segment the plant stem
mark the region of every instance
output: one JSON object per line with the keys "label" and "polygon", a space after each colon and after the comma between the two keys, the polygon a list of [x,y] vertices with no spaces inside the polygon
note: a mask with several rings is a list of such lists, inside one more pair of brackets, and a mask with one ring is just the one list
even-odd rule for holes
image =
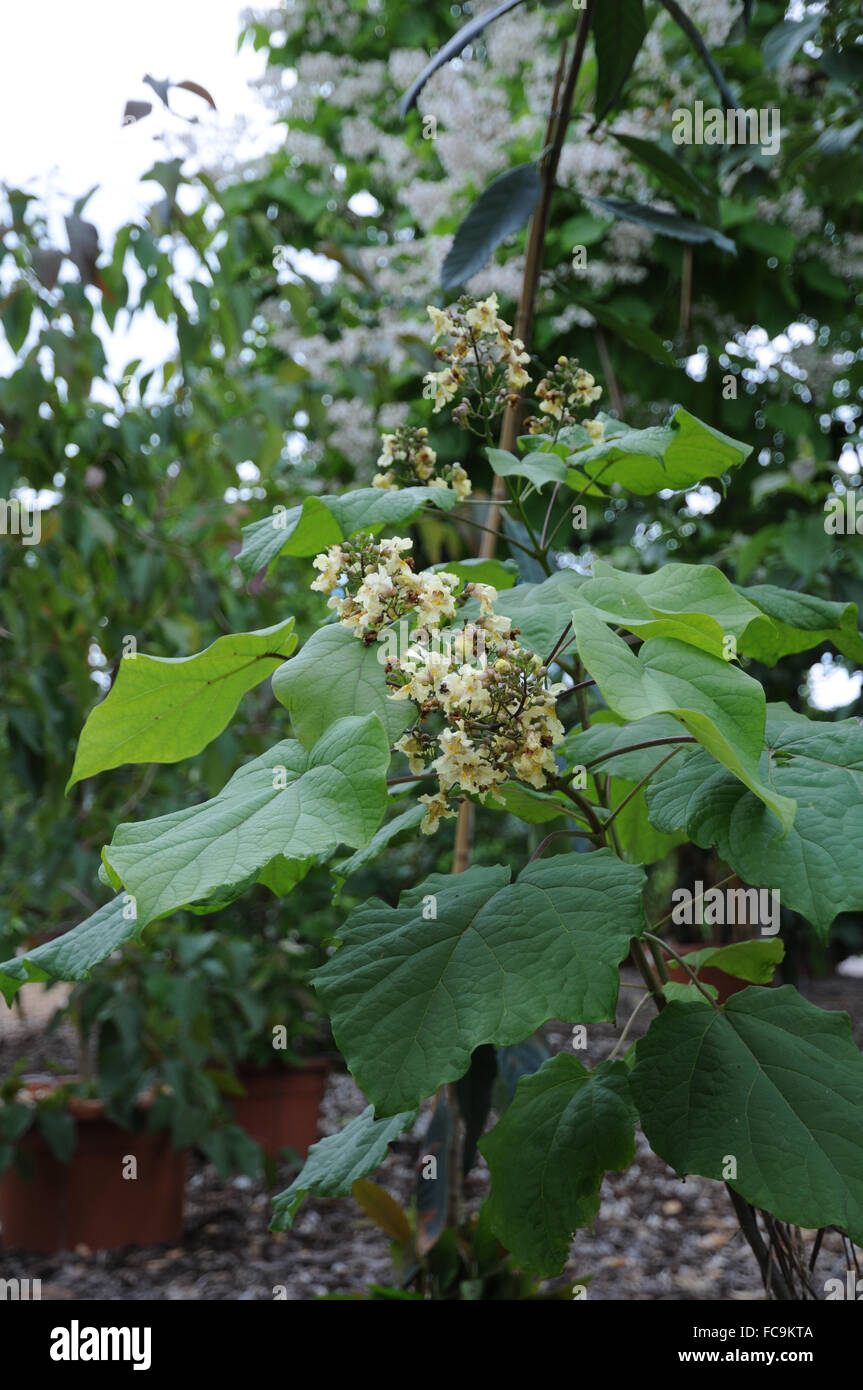
{"label": "plant stem", "polygon": [[608,1062],[612,1061],[618,1054],[629,1033],[631,1027],[640,1010],[647,1001],[650,995],[645,993],[636,1006],[630,1016],[614,1048],[607,1059]]}
{"label": "plant stem", "polygon": [[572,622],[569,621],[554,645],[550,654],[545,660],[543,664],[546,669],[550,666],[554,658],[560,649],[562,644],[572,629]]}
{"label": "plant stem", "polygon": [[623,800],[617,806],[605,823],[605,830],[609,828],[620,813],[632,799],[650,780],[679,750],[675,747],[670,753],[636,784]]}
{"label": "plant stem", "polygon": [[649,932],[643,932],[652,949],[654,944],[659,948],[663,948],[681,965],[691,981],[699,990],[711,1006],[718,1010],[719,1006],[716,1002],[704,988],[698,979],[696,974],[679,953],[660,938]]}
{"label": "plant stem", "polygon": [[657,945],[654,939],[650,939],[649,944],[650,952],[656,966],[659,977],[663,985],[669,983],[669,977],[667,968],[661,950]]}
{"label": "plant stem", "polygon": [[630,944],[632,957],[659,1012],[665,1007],[666,1001],[656,976],[650,966],[640,941],[633,937]]}
{"label": "plant stem", "polygon": [[532,863],[540,857],[548,844],[553,840],[562,836],[579,836],[586,839],[593,838],[582,831],[565,829],[552,832],[543,839],[528,861],[528,864]]}
{"label": "plant stem", "polygon": [[453,865],[452,873],[456,874],[463,872],[469,867],[471,855],[474,819],[474,808],[472,803],[465,798],[461,803],[457,822],[454,846]]}
{"label": "plant stem", "polygon": [[689,333],[691,318],[693,271],[693,250],[691,245],[685,245],[682,254],[681,282],[680,317],[680,327],[685,340]]}
{"label": "plant stem", "polygon": [[693,736],[669,736],[641,742],[605,753],[589,761],[584,767],[589,769],[611,758],[653,747],[671,744],[681,745],[685,743],[698,742]]}
{"label": "plant stem", "polygon": [[[520,339],[528,350],[532,336],[536,306],[536,299],[556,177],[562,148],[571,116],[575,90],[583,59],[595,0],[586,0],[580,13],[573,54],[558,107],[558,100],[566,54],[566,41],[563,46],[557,71],[545,143],[545,151],[540,160],[541,192],[529,229],[521,293],[513,335]],[[497,533],[500,519],[500,501],[505,493],[502,479],[496,477],[492,495],[492,502],[487,519],[490,536],[484,539],[480,554],[482,558],[493,558],[495,548],[493,537]],[[515,444],[518,405],[506,407],[500,437],[500,447],[511,452]]]}

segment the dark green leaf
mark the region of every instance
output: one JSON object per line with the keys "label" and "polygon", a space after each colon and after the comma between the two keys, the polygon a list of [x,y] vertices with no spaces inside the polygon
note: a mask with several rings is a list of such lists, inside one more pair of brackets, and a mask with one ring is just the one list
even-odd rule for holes
{"label": "dark green leaf", "polygon": [[444,293],[452,291],[483,269],[492,253],[501,242],[528,222],[539,199],[541,184],[537,166],[531,163],[519,166],[498,177],[486,188],[459,227],[443,265],[441,283]]}
{"label": "dark green leaf", "polygon": [[589,201],[598,205],[616,217],[645,226],[656,233],[692,244],[703,244],[710,243],[731,254],[736,254],[735,243],[718,231],[693,220],[659,210],[627,199],[590,197]]}
{"label": "dark green leaf", "polygon": [[547,1276],[559,1273],[568,1255],[573,1230],[591,1223],[599,1207],[599,1187],[606,1170],[619,1171],[629,1166],[635,1154],[634,1109],[629,1093],[628,1069],[623,1062],[606,1062],[590,1072],[572,1055],[562,1052],[519,1083],[515,1098],[495,1127],[482,1139],[479,1146],[491,1169],[490,1221],[496,1234],[524,1268]]}
{"label": "dark green leaf", "polygon": [[616,101],[631,70],[646,34],[643,0],[601,0],[593,9],[592,24],[598,69],[595,102],[595,121],[601,121]]}
{"label": "dark green leaf", "polygon": [[550,1017],[588,1023],[614,1017],[619,965],[642,926],[642,869],[624,864],[606,849],[590,854],[563,854],[529,864],[513,885],[505,867],[476,867],[455,876],[435,874],[402,895],[397,909],[374,898],[353,911],[343,930],[345,944],[315,976],[316,987],[332,1018],[334,1034],[351,1070],[380,1113],[390,1113],[431,1094],[436,1088],[465,1074],[473,1049],[487,1043],[502,1045],[520,1042]]}
{"label": "dark green leaf", "polygon": [[272,1230],[281,1231],[290,1230],[297,1210],[306,1196],[337,1197],[350,1195],[355,1181],[369,1175],[386,1159],[389,1144],[414,1123],[417,1113],[413,1110],[382,1120],[375,1120],[373,1108],[370,1104],[341,1131],[312,1145],[303,1168],[288,1188],[274,1199]]}
{"label": "dark green leaf", "polygon": [[690,838],[702,848],[712,844],[746,884],[779,889],[783,905],[805,915],[824,937],[838,912],[863,910],[863,859],[848,847],[859,843],[863,832],[863,728],[854,720],[826,723],[812,721],[780,704],[768,706],[765,752],[761,760],[762,775],[776,794],[797,800],[796,820],[787,838],[777,838],[779,826],[771,811],[702,752],[681,752],[671,765],[674,774],[652,784],[646,793],[651,822],[667,832],[684,826]]}
{"label": "dark green leaf", "polygon": [[[793,1225],[811,1228],[840,1225],[857,1244],[863,1240],[863,1059],[853,1041],[848,1014],[823,1012],[801,997],[791,985],[771,990],[750,986],[719,1010],[704,1003],[671,1002],[653,1021],[646,1036],[639,1041],[630,1082],[646,1136],[654,1150],[679,1173],[724,1179],[750,1203]],[[728,1173],[728,1159],[736,1162],[736,1174]]]}
{"label": "dark green leaf", "polygon": [[690,202],[700,216],[710,222],[719,221],[719,211],[714,193],[710,191],[677,159],[670,154],[658,143],[619,133],[612,130],[610,133],[616,141],[629,151],[640,165],[660,179],[663,191]]}

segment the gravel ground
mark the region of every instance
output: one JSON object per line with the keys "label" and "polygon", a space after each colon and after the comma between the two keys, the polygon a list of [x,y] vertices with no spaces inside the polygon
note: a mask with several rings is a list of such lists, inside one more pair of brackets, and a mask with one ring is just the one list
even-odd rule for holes
{"label": "gravel ground", "polygon": [[[306,1199],[291,1233],[269,1233],[270,1191],[242,1177],[223,1184],[210,1166],[194,1158],[188,1187],[184,1236],[178,1247],[131,1248],[114,1252],[92,1252],[84,1248],[52,1256],[4,1252],[0,1260],[0,1277],[41,1278],[43,1298],[99,1300],[259,1300],[285,1296],[291,1301],[308,1300],[324,1294],[360,1292],[369,1282],[391,1282],[388,1239],[367,1221],[350,1200],[323,1202]],[[721,1185],[694,1177],[682,1180],[652,1154],[639,1133],[636,1160],[626,1172],[605,1178],[601,1211],[593,1231],[578,1231],[564,1279],[591,1276],[589,1300],[756,1300],[764,1297],[758,1272]],[[416,1132],[398,1139],[375,1178],[404,1203],[410,1200],[429,1111],[425,1109]],[[858,1044],[863,1045],[863,980],[833,978],[801,984],[801,991],[821,1007],[849,1011]],[[322,1112],[321,1133],[334,1133],[364,1107],[364,1099],[348,1075],[335,1073],[330,1079]],[[56,1037],[47,1048],[31,1024],[7,1030],[0,1038],[0,1075],[5,1075],[15,1056],[62,1055],[64,1042]],[[591,1026],[587,1053],[577,1054],[591,1066],[608,1056],[631,1009],[634,992],[624,988],[617,1024]],[[816,1287],[831,1276],[844,1277],[845,1259],[839,1238],[828,1233],[819,1258]],[[467,1205],[475,1208],[487,1189],[487,1171],[481,1158],[467,1185]],[[547,1031],[554,1051],[568,1046],[572,1030],[565,1024],[550,1024]],[[297,1171],[286,1165],[279,1170],[275,1192],[287,1186]],[[649,1024],[650,1010],[643,1009],[630,1036],[637,1036]]]}

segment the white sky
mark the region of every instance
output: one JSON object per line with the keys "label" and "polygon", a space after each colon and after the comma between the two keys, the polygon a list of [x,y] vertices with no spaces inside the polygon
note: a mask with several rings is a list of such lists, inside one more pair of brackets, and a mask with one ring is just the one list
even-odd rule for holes
{"label": "white sky", "polygon": [[[110,244],[113,232],[161,197],[158,185],[140,178],[156,161],[170,156],[160,138],[163,131],[195,130],[205,141],[208,127],[231,128],[238,115],[250,121],[249,138],[233,151],[242,157],[260,152],[282,139],[270,115],[248,83],[262,71],[264,56],[247,45],[237,52],[241,0],[35,0],[2,0],[0,7],[0,182],[34,193],[47,203],[51,235],[61,249],[67,247],[63,218],[78,197],[99,184],[83,215],[98,226],[103,249]],[[141,357],[146,371],[171,353],[172,335],[149,311],[128,331],[127,315],[119,315],[114,335],[102,327],[112,374],[119,378],[126,362]],[[192,93],[171,92],[168,100],[179,111],[202,118],[199,127],[191,127],[165,110],[154,91],[141,80],[147,73],[158,79],[193,80],[210,91],[218,108],[217,114]],[[126,100],[148,100],[154,107],[149,116],[132,126],[121,125]]]}
{"label": "white sky", "polygon": [[[263,57],[248,46],[237,53],[240,5],[236,0],[39,0],[35,3],[5,0],[0,17],[0,180],[50,194],[59,213],[95,183],[102,185],[85,212],[108,235],[158,190],[152,185],[137,186],[141,174],[164,154],[155,136],[172,120],[142,78],[146,72],[158,79],[195,80],[211,92],[220,112],[208,118],[229,123],[238,113],[253,114],[257,103],[246,82],[261,71]],[[120,125],[127,99],[152,100],[154,111],[135,127]],[[177,94],[186,112],[206,116],[210,109],[194,96]],[[262,128],[267,117],[259,107]]]}

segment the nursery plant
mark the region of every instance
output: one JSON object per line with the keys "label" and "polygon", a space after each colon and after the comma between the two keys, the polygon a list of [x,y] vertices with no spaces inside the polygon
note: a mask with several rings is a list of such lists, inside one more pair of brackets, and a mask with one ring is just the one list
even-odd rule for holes
{"label": "nursery plant", "polygon": [[[316,859],[349,845],[367,862],[410,823],[424,835],[459,817],[453,872],[432,875],[392,904],[372,899],[349,914],[336,952],[314,979],[338,1043],[370,1106],[339,1135],[322,1140],[276,1207],[276,1225],[288,1226],[305,1194],[340,1195],[375,1168],[424,1099],[472,1074],[477,1052],[521,1045],[550,1017],[585,1026],[615,1018],[621,961],[632,954],[658,1012],[645,1037],[627,1052],[590,1069],[574,1052],[557,1055],[523,1078],[497,1123],[479,1142],[491,1170],[490,1228],[525,1269],[550,1275],[563,1268],[573,1230],[594,1220],[602,1177],[633,1160],[635,1123],[674,1170],[724,1180],[742,1202],[809,1229],[835,1224],[859,1241],[863,1066],[846,1016],[817,1010],[791,987],[765,988],[780,952],[769,938],[736,945],[731,973],[754,983],[720,1008],[683,958],[688,983],[659,984],[665,956],[658,924],[645,922],[642,901],[648,866],[684,837],[716,850],[746,884],[773,889],[823,935],[839,910],[861,904],[854,872],[834,873],[860,805],[861,733],[855,720],[825,726],[767,701],[743,663],[856,633],[856,612],[787,592],[736,587],[713,567],[670,564],[652,575],[625,574],[597,560],[592,575],[554,568],[553,537],[618,487],[640,491],[732,475],[748,449],[681,411],[663,428],[635,432],[595,407],[600,387],[580,365],[562,360],[528,384],[528,355],[489,299],[462,298],[448,310],[431,309],[442,365],[425,383],[439,408],[451,405],[459,426],[496,438],[497,423],[527,388],[536,402],[513,451],[487,446],[519,538],[510,544],[547,576],[515,584],[513,568],[487,557],[429,570],[414,564],[410,536],[382,534],[432,506],[451,509],[467,489],[461,477],[441,477],[424,426],[385,438],[375,485],[263,518],[248,528],[240,565],[249,576],[278,561],[310,559],[323,624],[295,656],[291,623],[221,641],[190,659],[130,658],[83,730],[72,780],[125,760],[190,757],[225,726],[244,689],[269,675],[295,735],[238,769],[215,798],[156,819],[120,825],[103,853],[103,876],[119,894],[73,932],[3,966],[8,995],[26,979],[81,974],[156,921],[190,905],[225,904],[258,880],[286,895]],[[473,807],[551,828],[524,864],[466,864],[467,826]],[[483,1086],[470,1084],[462,1116],[481,1132]],[[427,1181],[450,1184],[445,1153]]]}
{"label": "nursery plant", "polygon": [[[251,1052],[250,1034],[265,1012],[249,985],[253,975],[247,958],[256,953],[256,944],[185,931],[174,926],[160,936],[130,945],[121,958],[101,962],[55,1011],[48,1026],[49,1038],[63,1025],[71,1025],[77,1038],[78,1064],[74,1074],[54,1063],[55,1081],[42,1074],[34,1084],[26,1061],[17,1065],[3,1087],[0,1127],[7,1144],[0,1146],[0,1173],[15,1159],[26,1170],[17,1142],[35,1126],[61,1162],[71,1161],[76,1153],[77,1130],[75,1110],[98,1107],[107,1120],[130,1133],[169,1131],[175,1150],[199,1146],[223,1176],[239,1171],[255,1174],[261,1169],[261,1152],[233,1120],[225,1097],[239,1088],[234,1070]],[[291,1008],[287,990],[283,1014]]]}
{"label": "nursery plant", "polygon": [[97,1088],[74,1076],[25,1076],[26,1062],[21,1059],[0,1089],[0,1225],[4,1247],[48,1252],[81,1247],[103,1249],[177,1241],[182,1231],[184,1186],[187,1173],[187,1153],[175,1145],[165,1123],[153,1125],[154,1092],[137,1092],[122,1119],[97,1095]]}
{"label": "nursery plant", "polygon": [[[846,1015],[816,1009],[791,986],[769,987],[782,947],[774,923],[754,914],[752,939],[685,958],[662,939],[674,910],[644,915],[651,868],[682,843],[713,849],[744,887],[702,893],[707,922],[765,889],[824,938],[838,913],[863,908],[863,881],[851,850],[862,816],[863,733],[855,720],[823,724],[772,701],[750,671],[825,644],[861,660],[856,606],[767,585],[734,585],[717,566],[669,563],[646,575],[605,561],[568,565],[566,543],[622,497],[687,491],[709,480],[728,490],[751,447],[677,406],[664,424],[637,430],[606,409],[593,371],[566,355],[544,363],[530,350],[551,198],[595,7],[586,0],[558,68],[547,148],[519,178],[527,233],[523,287],[514,326],[503,318],[496,295],[450,297],[429,308],[437,370],[428,372],[414,421],[385,434],[367,486],[275,509],[246,528],[238,566],[248,581],[302,565],[320,604],[320,626],[299,648],[291,616],[171,661],[132,651],[82,733],[69,785],[127,763],[173,763],[196,756],[227,727],[245,693],[268,678],[279,706],[271,750],[239,766],[215,796],[152,819],[121,823],[102,852],[102,879],[117,895],[71,933],[1,965],[0,982],[10,1000],[26,979],[77,978],[181,909],[226,907],[257,882],[284,899],[329,865],[340,881],[386,852],[397,837],[454,834],[451,868],[416,883],[394,903],[375,897],[350,911],[314,984],[348,1067],[370,1103],[343,1131],[320,1142],[275,1207],[275,1227],[288,1228],[305,1196],[344,1197],[373,1172],[428,1098],[435,1102],[418,1184],[422,1255],[460,1226],[458,1186],[479,1147],[491,1172],[481,1223],[525,1272],[548,1277],[564,1269],[573,1232],[595,1221],[603,1177],[633,1162],[636,1124],[671,1168],[724,1182],[773,1296],[807,1296],[807,1275],[785,1257],[780,1225],[838,1229],[863,1241],[863,1064]],[[616,1018],[623,961],[634,961],[656,1017],[634,1046],[625,1028],[612,1057],[590,1066],[590,1027]],[[456,236],[452,254],[462,279],[513,229],[512,200],[481,199]],[[422,519],[456,515],[477,529],[479,553],[442,566],[426,564],[416,539]],[[505,815],[524,824],[527,847],[510,863],[484,863],[482,827]],[[477,439],[496,478],[491,507],[477,496],[452,440]],[[641,32],[634,26],[626,50],[599,43],[599,83],[606,97],[624,81]],[[573,1025],[573,1048],[548,1058],[534,1039],[550,1018]],[[704,964],[752,983],[722,1004],[698,975]],[[496,1076],[512,1083],[488,1129]]]}
{"label": "nursery plant", "polygon": [[173,922],[168,930],[144,940],[96,968],[88,979],[79,982],[52,1021],[52,1029],[68,1017],[77,1029],[85,1065],[93,1074],[98,1093],[121,1119],[138,1092],[157,1087],[152,1123],[168,1122],[178,1144],[196,1143],[222,1172],[259,1170],[260,1155],[231,1122],[224,1101],[243,1095],[242,1073],[294,1067],[333,1048],[308,979],[312,967],[325,953],[311,941],[301,942],[266,925],[246,939],[213,930],[195,931]]}

